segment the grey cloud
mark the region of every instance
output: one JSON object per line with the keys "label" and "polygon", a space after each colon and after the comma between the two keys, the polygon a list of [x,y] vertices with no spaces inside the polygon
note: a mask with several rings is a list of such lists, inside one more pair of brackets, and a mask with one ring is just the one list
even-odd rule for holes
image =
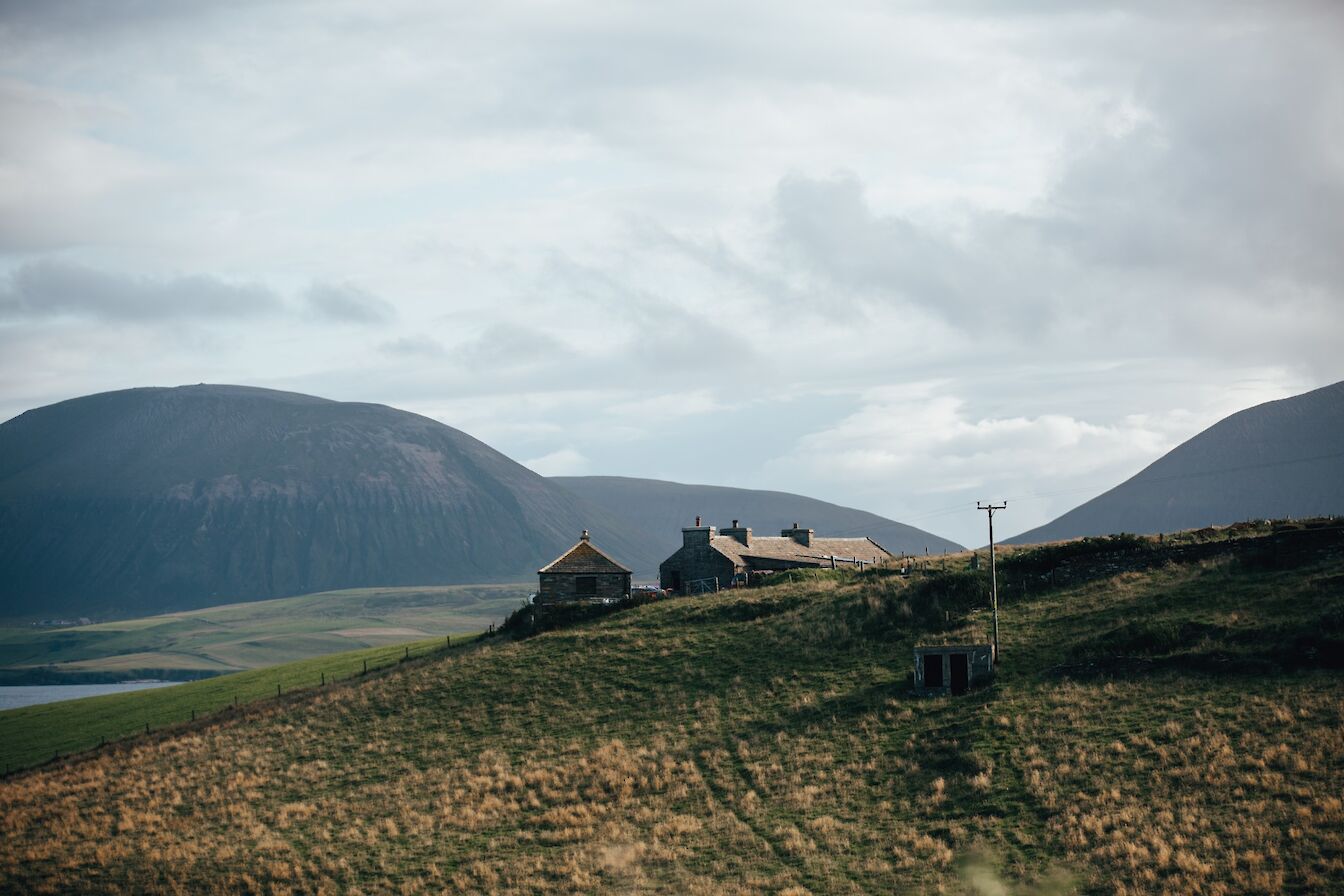
{"label": "grey cloud", "polygon": [[564,344],[544,332],[529,327],[507,324],[496,324],[490,326],[478,337],[463,347],[460,354],[463,361],[476,368],[512,368],[536,366],[543,359],[547,365],[565,362],[571,353]]}
{"label": "grey cloud", "polygon": [[402,336],[385,342],[379,346],[379,350],[386,354],[405,357],[420,357],[429,358],[442,357],[445,353],[445,348],[439,341],[431,337],[423,335]]}
{"label": "grey cloud", "polygon": [[391,304],[352,284],[315,283],[304,293],[309,312],[318,317],[333,321],[364,324],[375,324],[385,322],[395,318],[395,309]]}
{"label": "grey cloud", "polygon": [[1335,149],[1344,138],[1344,122],[1338,117],[1338,41],[1303,39],[1283,46],[1255,31],[1235,37],[1191,41],[1154,60],[1135,97],[1149,117],[1126,134],[1103,138],[1073,156],[1051,199],[1057,213],[1049,223],[1049,234],[1089,260],[1114,267],[1195,273],[1201,278],[1242,287],[1249,281],[1292,279],[1339,287],[1344,268],[1338,248],[1344,241],[1344,183]]}
{"label": "grey cloud", "polygon": [[62,261],[44,260],[26,263],[10,274],[9,284],[0,291],[0,316],[11,318],[45,318],[64,315],[131,321],[194,318],[239,318],[274,313],[282,307],[279,299],[271,290],[256,284],[234,284],[212,276],[197,275],[158,279],[112,273]]}
{"label": "grey cloud", "polygon": [[[548,302],[561,294],[574,305],[576,313],[588,316],[599,333],[605,332],[601,322],[605,319],[631,328],[634,341],[626,347],[626,355],[633,363],[630,371],[622,372],[622,376],[649,376],[656,365],[647,365],[647,358],[654,354],[676,358],[678,365],[717,369],[720,373],[748,367],[757,356],[747,334],[756,328],[750,320],[727,313],[714,316],[691,309],[674,294],[652,289],[616,272],[579,262],[561,253],[552,253],[543,268],[544,288]],[[605,338],[616,338],[610,332]]]}
{"label": "grey cloud", "polygon": [[956,273],[965,267],[965,260],[951,247],[899,216],[878,216],[870,209],[857,176],[842,174],[826,180],[794,175],[784,178],[775,195],[776,237],[784,254],[795,259],[832,284],[839,284],[853,290],[898,296],[905,299],[936,304],[962,304]]}
{"label": "grey cloud", "polygon": [[795,174],[781,180],[774,198],[771,261],[781,269],[798,271],[806,278],[807,288],[798,294],[808,301],[857,313],[865,301],[922,308],[960,328],[973,331],[987,324],[1015,333],[1036,332],[1049,326],[1058,309],[1057,289],[1073,274],[1041,244],[1036,226],[1028,219],[982,212],[965,232],[954,236],[895,214],[879,214],[868,203],[862,183],[851,173],[825,178],[811,178]]}

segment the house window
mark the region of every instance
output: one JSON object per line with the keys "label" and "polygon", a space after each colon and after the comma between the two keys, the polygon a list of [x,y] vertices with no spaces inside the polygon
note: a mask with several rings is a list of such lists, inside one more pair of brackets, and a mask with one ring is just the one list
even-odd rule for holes
{"label": "house window", "polygon": [[595,596],[597,591],[595,576],[578,576],[575,580],[575,595],[581,597],[588,597]]}

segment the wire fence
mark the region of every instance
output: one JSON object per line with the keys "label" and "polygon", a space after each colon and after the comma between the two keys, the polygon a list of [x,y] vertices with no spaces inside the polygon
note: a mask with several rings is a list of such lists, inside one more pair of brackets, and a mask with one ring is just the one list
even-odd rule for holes
{"label": "wire fence", "polygon": [[[53,750],[49,758],[5,764],[2,777],[7,777],[74,757],[84,757],[134,738],[207,720],[216,721],[231,717],[243,709],[267,702],[302,695],[308,695],[339,683],[349,684],[403,665],[408,662],[442,656],[495,634],[495,627],[492,623],[488,630],[475,637],[459,637],[455,643],[451,635],[447,635],[441,643],[404,645],[401,655],[392,654],[391,659],[363,657],[344,674],[326,669],[316,670],[311,680],[305,681],[284,672],[284,667],[276,667],[275,692],[257,695],[255,682],[248,682],[221,703],[212,699],[201,700],[204,706],[186,707],[179,711],[180,718],[165,719],[160,714],[154,722],[146,720],[143,727],[113,735],[99,734],[96,739],[88,738],[88,746],[63,750]],[[245,698],[240,695],[245,688],[249,693]]]}

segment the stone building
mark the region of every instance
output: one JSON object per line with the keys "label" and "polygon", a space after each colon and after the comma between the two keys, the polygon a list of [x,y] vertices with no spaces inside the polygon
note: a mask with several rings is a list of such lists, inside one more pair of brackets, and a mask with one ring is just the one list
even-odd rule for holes
{"label": "stone building", "polygon": [[795,522],[792,528],[782,530],[780,536],[753,536],[751,528],[740,527],[737,520],[720,532],[712,526],[702,526],[698,517],[695,526],[683,528],[683,546],[660,565],[660,584],[664,589],[685,594],[717,590],[748,582],[754,577],[777,571],[799,568],[819,568],[862,567],[891,560],[892,555],[868,537],[818,537],[813,530],[801,528]]}
{"label": "stone building", "polygon": [[539,589],[534,600],[536,604],[583,601],[597,601],[619,599],[630,596],[632,571],[621,565],[591,544],[589,532],[584,530],[580,541],[556,560],[539,570]]}

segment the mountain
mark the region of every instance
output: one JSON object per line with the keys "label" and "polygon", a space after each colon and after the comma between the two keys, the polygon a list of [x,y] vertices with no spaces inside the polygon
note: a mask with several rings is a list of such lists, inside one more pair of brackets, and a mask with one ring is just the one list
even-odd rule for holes
{"label": "mountain", "polygon": [[1121,532],[1152,533],[1232,523],[1255,518],[1309,517],[1344,514],[1344,381],[1294,397],[1258,405],[1228,417],[1179,446],[1130,479],[1047,524],[1004,541],[1023,544]]}
{"label": "mountain", "polygon": [[555,477],[551,479],[579,497],[615,515],[631,520],[640,530],[654,534],[663,559],[681,546],[680,527],[693,525],[698,515],[708,524],[725,526],[737,519],[760,535],[773,535],[797,522],[821,535],[868,536],[892,553],[934,553],[963,550],[960,545],[910,526],[870,513],[790,493],[701,485],[690,485],[666,481],[620,477],[595,476],[587,477]]}
{"label": "mountain", "polygon": [[589,529],[604,549],[638,569],[657,566],[647,536],[465,434],[431,419],[380,405],[340,402],[304,395],[238,386],[200,385],[175,388],[142,388],[87,396],[26,412],[0,426],[0,616],[69,613],[94,616],[141,614],[361,586],[422,585],[528,579]]}

